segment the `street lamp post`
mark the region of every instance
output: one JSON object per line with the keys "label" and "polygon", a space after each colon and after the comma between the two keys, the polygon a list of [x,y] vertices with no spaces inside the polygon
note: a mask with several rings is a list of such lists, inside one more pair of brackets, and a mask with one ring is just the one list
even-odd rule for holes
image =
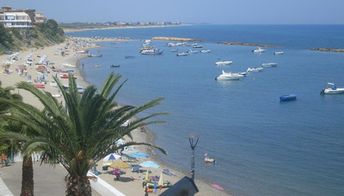
{"label": "street lamp post", "polygon": [[189,139],[190,146],[192,151],[191,164],[191,177],[194,181],[195,173],[195,149],[197,145],[199,140],[199,136],[190,136]]}

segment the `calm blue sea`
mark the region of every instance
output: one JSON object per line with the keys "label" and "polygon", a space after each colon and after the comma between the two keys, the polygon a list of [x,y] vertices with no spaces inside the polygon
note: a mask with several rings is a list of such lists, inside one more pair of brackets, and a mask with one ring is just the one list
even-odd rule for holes
{"label": "calm blue sea", "polygon": [[[88,81],[100,87],[110,72],[120,73],[128,81],[119,96],[119,102],[138,105],[157,97],[165,97],[165,101],[153,111],[166,111],[171,114],[160,118],[168,122],[163,125],[149,127],[156,135],[156,143],[168,151],[168,155],[160,158],[172,166],[187,172],[190,166],[190,150],[187,137],[192,133],[200,135],[200,141],[196,149],[196,178],[202,178],[209,182],[216,182],[222,185],[226,190],[235,195],[344,195],[344,96],[321,96],[320,92],[327,82],[334,82],[339,86],[344,86],[344,54],[316,52],[307,49],[318,47],[344,48],[344,26],[316,25],[255,26],[233,25],[197,25],[166,28],[130,29],[91,31],[69,34],[80,36],[129,37],[136,40],[123,43],[103,43],[101,48],[94,49],[93,52],[103,54],[103,58],[88,58],[81,61],[86,65],[82,71]],[[167,46],[167,42],[153,41],[153,45],[165,51],[162,56],[144,56],[137,53],[144,39],[148,39],[153,36],[166,36],[189,37],[201,39],[204,47],[213,51],[208,54],[199,53],[184,57],[178,57]],[[230,71],[245,71],[248,67],[257,66],[265,62],[275,62],[279,65],[275,68],[264,69],[261,73],[253,73],[239,81],[220,82],[213,79],[223,70]],[[254,55],[251,51],[255,47],[229,46],[218,44],[222,41],[239,41],[274,45],[277,48],[268,48],[266,52],[260,55]],[[279,103],[279,96],[290,93],[297,94],[297,101],[286,103]],[[204,152],[216,159],[217,165],[204,165],[203,160]],[[233,60],[233,65],[220,67],[213,64],[219,59]],[[286,54],[278,56],[272,54],[278,50],[283,50]],[[110,64],[121,64],[120,68],[110,68]],[[185,51],[191,47],[179,47],[179,51]],[[136,57],[133,59],[124,59],[128,55]],[[102,65],[95,68],[95,64]]]}

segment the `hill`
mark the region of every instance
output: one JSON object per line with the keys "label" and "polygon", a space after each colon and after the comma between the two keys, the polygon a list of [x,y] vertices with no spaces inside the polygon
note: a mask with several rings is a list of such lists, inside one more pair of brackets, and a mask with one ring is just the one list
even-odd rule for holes
{"label": "hill", "polygon": [[55,44],[63,42],[65,38],[63,29],[59,27],[59,26],[55,20],[49,19],[44,23],[37,25],[32,28],[6,28],[0,23],[0,54],[2,54],[11,51],[16,51],[25,48],[35,47],[37,48],[41,47]]}

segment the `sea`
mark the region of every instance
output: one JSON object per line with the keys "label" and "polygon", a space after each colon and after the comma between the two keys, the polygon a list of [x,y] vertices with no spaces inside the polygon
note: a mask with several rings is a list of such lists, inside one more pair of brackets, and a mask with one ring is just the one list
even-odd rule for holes
{"label": "sea", "polygon": [[[175,27],[98,30],[68,33],[73,36],[98,37],[127,37],[132,41],[116,43],[110,42],[100,43],[101,48],[91,49],[91,53],[102,54],[102,58],[86,58],[81,61],[84,66],[81,71],[87,81],[100,87],[111,71],[119,74],[127,81],[117,98],[118,102],[125,104],[141,105],[155,98],[164,97],[164,102],[146,113],[159,112],[167,112],[170,114],[156,118],[167,122],[149,127],[155,136],[155,143],[168,151],[167,155],[159,155],[161,161],[188,174],[190,170],[191,152],[188,138],[198,136],[199,140],[195,150],[196,155],[195,176],[209,183],[217,183],[232,195],[257,196],[296,195],[305,196],[344,195],[344,95],[320,95],[320,91],[331,81],[339,87],[344,87],[344,53],[324,52],[312,51],[311,48],[344,48],[344,25],[184,25]],[[164,51],[162,55],[141,55],[139,51],[144,40],[155,36],[169,36],[193,38],[201,40],[198,44],[212,51],[208,53],[198,53],[180,57],[176,56],[176,48],[180,53],[189,49],[198,50],[190,46],[168,47],[166,41],[152,41],[151,45]],[[216,81],[215,79],[222,71],[243,72],[249,67],[256,67],[269,62],[279,63],[277,67],[265,68],[262,72],[252,73],[237,81]],[[253,54],[254,46],[234,46],[225,45],[221,42],[234,42],[255,43],[269,46],[263,54]],[[280,102],[279,96],[287,94],[297,94],[297,100],[290,102]],[[204,153],[217,160],[215,164],[204,164]],[[226,66],[215,66],[217,60],[230,60],[234,63]],[[284,55],[274,55],[274,51],[284,51]],[[112,64],[121,65],[117,68],[110,68]]]}

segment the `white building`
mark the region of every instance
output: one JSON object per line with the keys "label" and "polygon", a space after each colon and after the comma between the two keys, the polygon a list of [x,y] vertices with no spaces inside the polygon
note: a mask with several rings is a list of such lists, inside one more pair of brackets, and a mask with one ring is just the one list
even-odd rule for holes
{"label": "white building", "polygon": [[32,26],[32,21],[28,14],[26,12],[20,11],[11,11],[7,12],[5,11],[1,13],[0,14],[0,23],[3,23],[4,27],[7,28],[31,28]]}
{"label": "white building", "polygon": [[34,23],[37,24],[43,23],[46,22],[47,18],[41,13],[35,12],[35,19]]}

